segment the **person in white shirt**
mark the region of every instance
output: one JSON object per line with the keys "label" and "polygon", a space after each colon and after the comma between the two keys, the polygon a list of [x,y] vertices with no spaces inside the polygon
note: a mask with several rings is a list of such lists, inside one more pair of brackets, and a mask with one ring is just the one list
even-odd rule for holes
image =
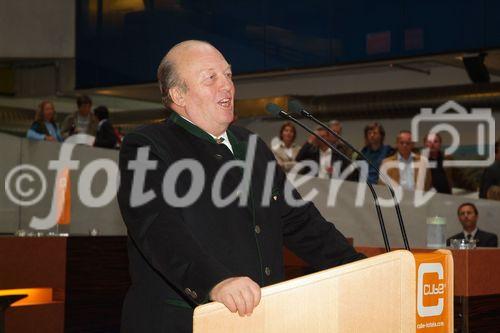
{"label": "person in white shirt", "polygon": [[282,124],[280,131],[280,142],[278,146],[272,149],[278,163],[282,168],[286,172],[290,171],[296,164],[296,157],[301,147],[295,143],[296,133],[296,128],[292,123],[287,121]]}
{"label": "person in white shirt", "polygon": [[[332,173],[332,152],[329,147],[312,134],[301,148],[296,157],[296,162],[305,161],[313,161],[318,163],[318,172],[314,175],[320,178],[330,178]],[[318,127],[314,132],[327,141],[329,138],[329,133],[324,128]],[[310,173],[310,168],[305,166],[298,172],[305,174]]]}
{"label": "person in white shirt", "polygon": [[[431,175],[427,159],[419,154],[413,152],[414,144],[411,133],[410,131],[403,130],[398,135],[396,141],[396,153],[383,160],[381,167],[381,172],[386,174],[390,178],[398,185],[407,190],[423,190],[428,191],[431,187],[432,182]],[[382,179],[379,179],[379,183],[383,183]],[[419,178],[419,174],[423,178]]]}

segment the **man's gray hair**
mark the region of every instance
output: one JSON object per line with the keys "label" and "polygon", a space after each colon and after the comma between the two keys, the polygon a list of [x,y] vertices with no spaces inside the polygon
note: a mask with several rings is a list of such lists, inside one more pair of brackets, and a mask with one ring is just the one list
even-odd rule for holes
{"label": "man's gray hair", "polygon": [[328,124],[330,127],[333,126],[341,126],[341,122],[337,120],[330,120]]}
{"label": "man's gray hair", "polygon": [[162,102],[165,107],[169,107],[173,102],[172,98],[170,95],[170,89],[174,87],[180,88],[184,93],[188,88],[186,83],[181,77],[177,70],[176,65],[174,61],[169,56],[174,49],[187,47],[194,44],[205,44],[213,47],[209,42],[201,40],[187,40],[177,44],[170,49],[160,63],[157,72],[157,77],[162,98]]}
{"label": "man's gray hair", "polygon": [[181,90],[186,91],[187,87],[184,81],[180,77],[178,72],[176,71],[175,64],[171,61],[165,56],[162,60],[158,68],[157,73],[157,77],[162,98],[162,103],[165,107],[169,107],[173,101],[170,95],[170,89],[174,87],[179,87]]}

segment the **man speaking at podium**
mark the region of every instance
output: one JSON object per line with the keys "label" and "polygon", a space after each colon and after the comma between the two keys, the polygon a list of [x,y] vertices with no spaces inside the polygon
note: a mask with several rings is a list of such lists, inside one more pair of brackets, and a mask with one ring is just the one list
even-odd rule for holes
{"label": "man speaking at podium", "polygon": [[173,111],[169,119],[161,123],[141,127],[125,137],[120,154],[121,182],[118,197],[121,212],[128,230],[130,271],[132,283],[123,305],[122,332],[188,332],[192,330],[193,307],[211,301],[222,302],[230,311],[249,316],[260,301],[260,288],[284,280],[284,267],[282,250],[283,244],[306,261],[317,271],[364,258],[352,248],[341,233],[321,216],[313,204],[302,201],[298,192],[286,182],[286,176],[276,164],[269,166],[269,162],[275,162],[274,156],[264,143],[245,129],[230,125],[234,117],[234,88],[230,66],[220,52],[207,42],[190,40],[176,45],[165,56],[158,67],[158,77],[164,105]]}

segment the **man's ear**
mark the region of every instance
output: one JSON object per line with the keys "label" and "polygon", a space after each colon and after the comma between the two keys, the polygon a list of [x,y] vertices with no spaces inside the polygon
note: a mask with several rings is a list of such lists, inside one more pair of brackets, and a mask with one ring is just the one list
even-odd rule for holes
{"label": "man's ear", "polygon": [[176,105],[183,107],[185,106],[185,93],[178,87],[173,87],[169,89],[169,93],[172,100]]}

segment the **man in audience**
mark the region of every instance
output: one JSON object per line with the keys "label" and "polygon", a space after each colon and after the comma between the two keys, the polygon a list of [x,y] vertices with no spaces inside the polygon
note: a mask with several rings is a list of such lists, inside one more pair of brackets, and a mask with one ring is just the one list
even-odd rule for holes
{"label": "man in audience", "polygon": [[[376,168],[380,168],[380,166],[383,160],[394,153],[396,151],[390,146],[384,144],[385,134],[385,130],[382,125],[376,122],[374,122],[367,125],[364,130],[365,146],[361,151],[367,158]],[[373,167],[369,166],[368,178],[368,182],[372,184],[377,184],[379,177],[378,173]]]}
{"label": "man in audience", "polygon": [[[348,147],[344,143],[331,133],[328,133],[327,140],[331,144],[348,158],[352,158],[353,151]],[[329,123],[329,127],[331,130],[339,135],[342,135],[342,125],[340,121],[336,120],[331,120]],[[342,170],[350,164],[350,161],[345,161],[345,159],[337,154],[334,154],[333,160],[335,161],[339,160],[343,161]]]}
{"label": "man in audience", "polygon": [[[341,163],[338,175],[345,170],[345,168],[349,166],[350,162],[332,150],[315,136],[311,135],[306,142],[301,148],[296,157],[297,162],[308,160],[318,162],[318,173],[315,175],[320,178],[330,178],[337,172],[334,172],[335,162],[340,161]],[[318,126],[316,129],[316,133],[331,144],[342,153],[349,158],[352,156],[352,151],[333,135],[323,128]],[[329,126],[331,130],[340,135],[342,130],[342,126],[340,122],[336,120],[329,121]],[[307,167],[303,167],[300,172],[303,173],[307,173],[311,170]]]}
{"label": "man in audience", "polygon": [[457,210],[458,218],[463,228],[463,231],[447,239],[447,244],[450,245],[451,239],[464,239],[471,240],[473,239],[477,241],[477,246],[484,247],[498,247],[498,240],[497,235],[481,230],[477,228],[478,214],[478,210],[476,206],[472,203],[464,203],[459,206]]}
{"label": "man in audience", "polygon": [[[330,178],[332,173],[332,150],[324,143],[315,136],[314,135],[310,135],[307,141],[301,148],[298,153],[296,157],[296,162],[305,161],[313,161],[318,163],[318,172],[314,175],[320,178]],[[326,140],[328,140],[329,133],[325,129],[321,127],[317,127],[315,131],[319,136]],[[300,171],[300,173],[309,173],[311,168],[307,167],[303,167]]]}
{"label": "man in audience", "polygon": [[495,141],[495,160],[492,165],[485,169],[481,179],[479,195],[480,198],[489,198],[487,194],[489,189],[493,186],[500,186],[500,158],[499,145],[499,141]]}
{"label": "man in audience", "polygon": [[456,187],[472,191],[477,191],[477,183],[460,168],[456,167],[444,167],[445,161],[453,160],[453,157],[449,155],[444,155],[442,148],[442,137],[437,133],[430,133],[424,137],[424,145],[428,150],[428,156],[425,155],[429,160],[436,163],[434,166],[430,166],[432,182],[432,186],[437,192],[442,193],[452,194],[452,188]]}
{"label": "man in audience", "polygon": [[83,95],[77,98],[77,104],[78,110],[72,114],[68,115],[64,120],[61,126],[61,133],[64,138],[76,134],[86,134],[94,136],[96,135],[98,121],[92,113],[91,110],[92,105],[92,101],[89,96]]}
{"label": "man in audience", "polygon": [[[383,160],[381,168],[381,171],[386,173],[395,183],[400,185],[404,189],[412,191],[415,190],[424,190],[426,191],[430,189],[432,180],[428,167],[427,159],[413,152],[414,144],[412,140],[412,136],[410,131],[403,130],[398,135],[396,141],[396,146],[397,152],[393,155]],[[381,178],[378,183],[382,183]]]}
{"label": "man in audience", "polygon": [[432,185],[438,193],[442,193],[451,194],[452,184],[452,172],[450,168],[443,168],[443,160],[448,160],[451,158],[449,156],[445,156],[441,150],[442,140],[441,136],[437,133],[430,133],[424,137],[424,145],[428,150],[428,160],[437,164],[430,169],[432,181]]}
{"label": "man in audience", "polygon": [[108,148],[112,149],[116,148],[117,143],[117,139],[114,128],[109,120],[109,112],[107,106],[98,106],[94,111],[94,113],[99,122],[97,130],[96,137],[94,144],[95,147]]}

